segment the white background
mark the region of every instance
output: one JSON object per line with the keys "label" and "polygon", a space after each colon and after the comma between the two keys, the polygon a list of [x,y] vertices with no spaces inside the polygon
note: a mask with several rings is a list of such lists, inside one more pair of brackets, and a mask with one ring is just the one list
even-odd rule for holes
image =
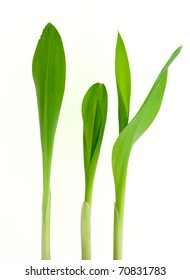
{"label": "white background", "polygon": [[94,82],[104,82],[108,90],[109,105],[106,128],[94,184],[92,212],[92,259],[97,260],[112,260],[112,254],[114,187],[111,165],[111,153],[114,142],[118,134],[117,101],[114,66],[115,47],[118,29],[125,43],[130,62],[132,79],[132,89],[130,119],[134,116],[148,93],[161,68],[174,50],[183,43],[183,48],[179,56],[169,70],[167,87],[161,109],[153,125],[134,146],[130,159],[127,178],[124,239],[124,259],[133,262],[156,262],[164,265],[174,262],[189,262],[190,242],[190,116],[190,9],[186,0],[132,1],[91,1],[87,0],[49,1],[1,1],[0,14],[0,159],[0,260],[38,260],[41,256],[41,219],[42,173],[41,152],[36,95],[31,70],[32,59],[37,42],[45,25],[49,22],[55,25],[63,39],[67,62],[66,87],[55,140],[51,182],[52,195],[51,240],[52,259],[81,260],[80,239],[80,212],[84,197],[84,180],[81,105],[84,94]]}

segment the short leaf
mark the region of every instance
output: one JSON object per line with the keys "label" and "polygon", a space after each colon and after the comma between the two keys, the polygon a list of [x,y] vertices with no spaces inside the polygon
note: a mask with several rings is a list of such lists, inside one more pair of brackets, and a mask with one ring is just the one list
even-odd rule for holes
{"label": "short leaf", "polygon": [[105,86],[102,84],[97,83],[90,87],[85,96],[83,100],[82,106],[83,128],[84,167],[85,171],[85,200],[83,204],[81,215],[81,235],[82,255],[82,259],[91,259],[91,243],[90,239],[91,217],[91,210],[92,194],[94,178],[98,160],[102,141],[103,137],[107,114],[107,92]]}

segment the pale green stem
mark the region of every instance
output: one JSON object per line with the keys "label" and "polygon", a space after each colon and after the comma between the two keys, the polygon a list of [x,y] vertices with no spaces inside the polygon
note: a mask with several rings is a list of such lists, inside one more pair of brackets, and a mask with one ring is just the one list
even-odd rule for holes
{"label": "pale green stem", "polygon": [[91,207],[89,203],[88,202],[84,202],[82,207],[81,216],[81,238],[82,256],[82,260],[91,260]]}
{"label": "pale green stem", "polygon": [[113,259],[116,260],[120,260],[122,259],[122,255],[123,239],[123,217],[120,216],[119,213],[116,203],[115,202],[114,213],[114,244]]}
{"label": "pale green stem", "polygon": [[116,192],[116,201],[114,209],[114,242],[113,259],[116,260],[120,260],[122,259],[123,243],[123,233],[124,215],[125,196],[125,181],[123,188],[121,185],[121,189],[120,192],[117,194]]}
{"label": "pale green stem", "polygon": [[51,197],[50,182],[51,162],[51,157],[43,157],[43,190],[42,209],[42,260],[49,260],[51,259],[50,248],[50,221],[51,201]]}
{"label": "pale green stem", "polygon": [[49,260],[51,259],[50,250],[50,219],[51,201],[51,192],[49,188],[47,192],[48,193],[43,194],[42,211],[42,260]]}
{"label": "pale green stem", "polygon": [[87,180],[87,177],[86,180],[85,185],[86,183],[85,192],[85,200],[82,206],[81,217],[81,244],[82,256],[82,260],[91,260],[91,208],[92,196],[94,177],[94,173],[90,173]]}

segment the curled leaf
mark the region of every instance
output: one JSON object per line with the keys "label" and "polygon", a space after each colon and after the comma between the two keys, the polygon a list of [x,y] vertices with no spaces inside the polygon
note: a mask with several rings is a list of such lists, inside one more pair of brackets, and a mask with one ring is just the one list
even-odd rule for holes
{"label": "curled leaf", "polygon": [[85,200],[82,207],[81,216],[81,236],[82,258],[84,260],[91,260],[91,207],[92,197],[93,183],[97,164],[104,132],[107,114],[107,92],[104,84],[96,83],[90,87],[85,96],[83,100],[82,106],[83,128],[83,142],[84,158],[85,180]]}
{"label": "curled leaf", "polygon": [[91,203],[92,187],[96,168],[102,142],[106,120],[107,114],[107,92],[105,86],[102,84],[96,83],[90,87],[85,96],[83,100],[82,106],[83,128],[84,163],[86,184],[86,198],[89,203]]}

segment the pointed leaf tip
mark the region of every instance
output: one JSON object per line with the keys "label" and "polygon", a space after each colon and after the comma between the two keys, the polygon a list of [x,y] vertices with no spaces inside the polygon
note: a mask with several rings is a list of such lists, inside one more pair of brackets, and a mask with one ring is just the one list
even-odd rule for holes
{"label": "pointed leaf tip", "polygon": [[44,27],[42,34],[40,38],[41,40],[43,37],[50,36],[50,38],[52,34],[52,36],[56,36],[56,35],[60,38],[61,38],[58,31],[53,24],[49,23]]}
{"label": "pointed leaf tip", "polygon": [[117,36],[117,40],[121,39],[122,41],[122,38],[120,32],[118,30]]}
{"label": "pointed leaf tip", "polygon": [[178,54],[180,53],[183,46],[182,44],[181,46],[177,48],[175,52]]}

